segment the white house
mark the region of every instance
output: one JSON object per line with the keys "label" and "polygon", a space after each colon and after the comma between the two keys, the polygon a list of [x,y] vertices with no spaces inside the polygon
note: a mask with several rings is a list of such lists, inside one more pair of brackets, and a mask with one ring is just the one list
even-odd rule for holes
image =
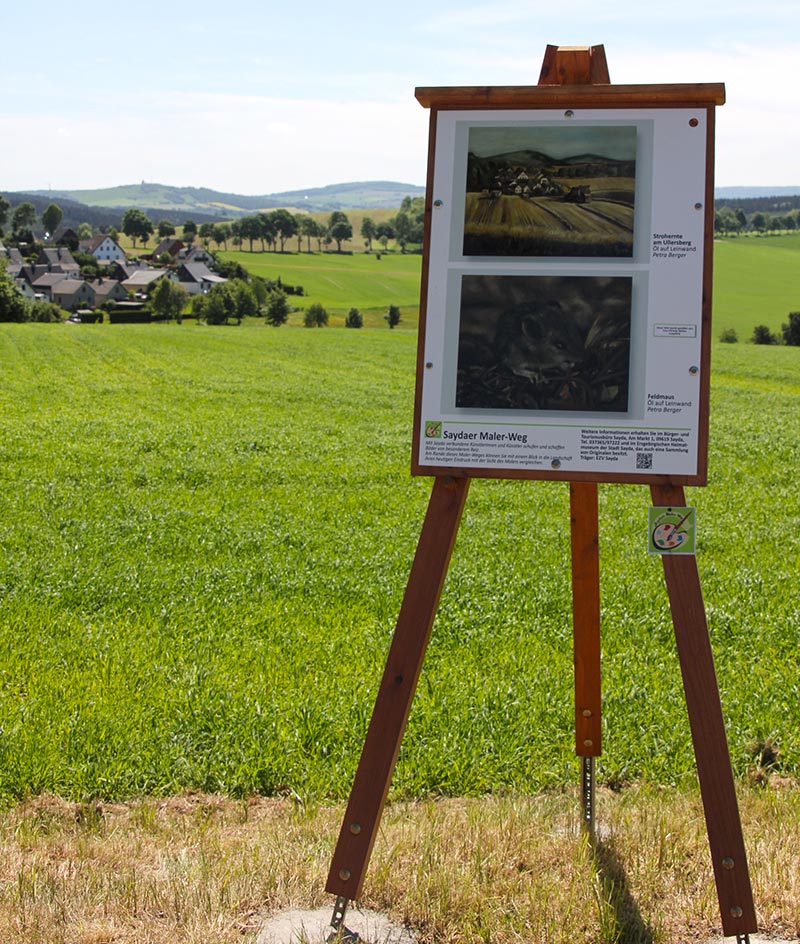
{"label": "white house", "polygon": [[91,254],[99,261],[121,261],[125,259],[125,254],[118,244],[108,235],[101,234],[95,236],[88,240],[82,240],[79,246],[81,252],[85,252]]}

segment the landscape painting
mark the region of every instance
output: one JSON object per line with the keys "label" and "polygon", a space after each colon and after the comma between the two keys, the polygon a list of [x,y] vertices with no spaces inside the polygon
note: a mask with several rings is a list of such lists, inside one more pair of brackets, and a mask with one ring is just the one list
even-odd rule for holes
{"label": "landscape painting", "polygon": [[462,279],[457,365],[456,408],[504,410],[548,410],[622,413],[628,410],[632,292],[631,277],[466,275]]}
{"label": "landscape painting", "polygon": [[474,126],[469,129],[466,180],[463,250],[464,256],[631,257],[633,253],[636,156],[636,128],[632,126],[572,126],[548,125]]}

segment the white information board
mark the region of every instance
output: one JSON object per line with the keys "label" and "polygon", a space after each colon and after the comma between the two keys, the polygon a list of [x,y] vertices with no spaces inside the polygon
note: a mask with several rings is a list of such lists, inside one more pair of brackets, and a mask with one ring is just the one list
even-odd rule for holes
{"label": "white information board", "polygon": [[424,315],[421,341],[413,469],[414,473],[562,477],[632,480],[699,476],[705,447],[703,404],[703,311],[708,112],[706,108],[634,108],[441,110],[436,115]]}

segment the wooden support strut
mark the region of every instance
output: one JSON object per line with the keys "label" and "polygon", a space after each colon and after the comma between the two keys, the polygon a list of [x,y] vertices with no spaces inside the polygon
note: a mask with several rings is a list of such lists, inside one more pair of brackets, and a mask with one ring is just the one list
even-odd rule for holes
{"label": "wooden support strut", "polygon": [[[601,756],[600,598],[599,593],[598,489],[596,483],[571,483],[570,489],[573,625],[574,688],[575,696],[575,745],[577,755],[584,758]],[[559,47],[547,45],[538,85],[585,85],[608,84],[610,80],[604,47]],[[593,765],[584,765],[582,792],[593,812]]]}
{"label": "wooden support strut", "polygon": [[[747,860],[704,605],[695,555],[663,555],[662,557],[694,749],[723,928],[725,935],[741,937],[758,930]],[[654,485],[650,488],[654,506],[685,506],[684,489],[676,486]]]}
{"label": "wooden support strut", "polygon": [[466,478],[436,477],[390,650],[327,880],[326,891],[353,900],[360,895],[417,684],[465,502],[470,480]]}

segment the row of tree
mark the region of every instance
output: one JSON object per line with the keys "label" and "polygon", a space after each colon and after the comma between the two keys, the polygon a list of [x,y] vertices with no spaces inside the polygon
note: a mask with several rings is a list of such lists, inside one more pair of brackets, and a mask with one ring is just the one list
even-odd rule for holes
{"label": "row of tree", "polygon": [[[256,213],[230,222],[204,222],[199,225],[189,218],[181,226],[181,240],[191,243],[199,238],[208,247],[213,241],[218,248],[241,247],[246,246],[253,253],[255,245],[260,245],[261,251],[271,250],[284,252],[288,241],[297,238],[297,252],[312,252],[312,241],[319,252],[335,243],[338,252],[342,252],[342,244],[353,239],[353,226],[344,211],[333,211],[324,223],[305,213],[292,214],[287,208]],[[368,251],[372,251],[376,242],[386,249],[390,240],[395,240],[403,253],[410,244],[421,245],[423,229],[423,199],[406,197],[398,213],[387,221],[377,223],[369,216],[363,217],[360,234]],[[155,233],[160,240],[176,235],[179,225],[166,217],[154,223],[145,212],[137,208],[129,208],[123,213],[119,231],[114,227],[109,234],[116,239],[120,231],[132,240],[134,247],[140,242],[145,248]],[[16,207],[10,217],[12,244],[30,244],[34,242],[33,229],[37,222],[36,208],[30,202],[23,202]],[[42,213],[41,222],[47,236],[55,232],[64,216],[58,204],[52,203]],[[10,204],[0,195],[0,237],[9,218]],[[90,238],[93,234],[90,224],[80,224],[77,234],[79,240]]]}
{"label": "row of tree", "polygon": [[733,235],[743,232],[751,232],[762,233],[778,231],[792,231],[800,229],[800,209],[792,209],[782,213],[771,213],[767,211],[757,210],[752,212],[748,215],[741,207],[722,206],[715,211],[715,233],[723,235]]}

